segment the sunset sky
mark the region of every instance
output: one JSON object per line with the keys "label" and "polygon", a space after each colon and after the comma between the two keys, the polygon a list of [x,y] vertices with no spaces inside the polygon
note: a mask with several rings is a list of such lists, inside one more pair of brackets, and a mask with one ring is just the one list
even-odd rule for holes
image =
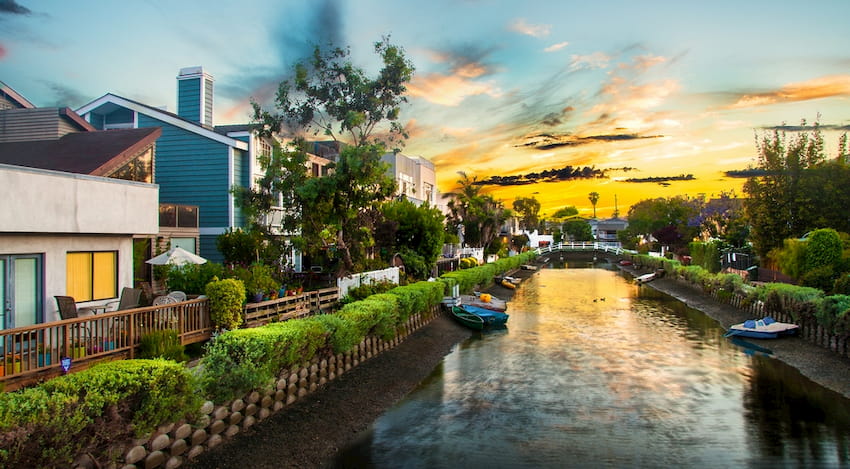
{"label": "sunset sky", "polygon": [[[744,179],[725,177],[725,171],[745,169],[755,158],[754,134],[785,124],[796,128],[804,118],[810,124],[819,118],[826,131],[828,154],[836,154],[838,136],[850,128],[850,0],[685,2],[679,1],[502,1],[474,0],[390,1],[386,0],[246,1],[239,2],[150,0],[129,2],[42,0],[0,0],[0,79],[39,106],[81,106],[108,92],[176,111],[176,76],[180,68],[200,65],[215,78],[215,124],[248,122],[249,98],[263,102],[316,43],[350,45],[354,62],[374,75],[379,67],[371,45],[385,35],[404,49],[416,68],[402,117],[412,135],[402,153],[426,157],[436,164],[440,190],[453,191],[460,170],[481,180],[497,176],[523,176],[548,170],[591,167],[599,178],[552,181],[515,177],[527,185],[485,185],[486,190],[510,206],[516,196],[533,196],[542,202],[544,215],[571,204],[587,215],[593,213],[587,196],[592,190],[601,194],[597,209],[600,218],[612,215],[616,194],[621,215],[635,202],[652,197],[740,192]],[[692,174],[689,180],[664,179]]]}

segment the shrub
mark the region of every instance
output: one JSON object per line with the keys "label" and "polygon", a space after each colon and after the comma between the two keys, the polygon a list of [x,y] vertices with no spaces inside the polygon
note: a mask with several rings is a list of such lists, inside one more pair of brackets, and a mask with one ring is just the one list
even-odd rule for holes
{"label": "shrub", "polygon": [[0,394],[0,463],[4,467],[68,467],[77,454],[88,453],[100,458],[113,441],[140,436],[155,429],[157,425],[182,419],[195,412],[201,404],[190,374],[183,365],[163,360],[123,360],[100,364],[81,372],[59,377],[34,387],[14,392]]}
{"label": "shrub", "polygon": [[151,331],[143,334],[140,340],[140,358],[146,359],[153,358],[162,358],[182,362],[188,359],[185,353],[184,347],[180,342],[178,331],[173,329]]}
{"label": "shrub", "polygon": [[364,283],[357,287],[349,289],[345,297],[341,302],[344,304],[364,299],[374,294],[384,293],[397,286],[395,284],[387,280],[381,280],[383,281]]}
{"label": "shrub", "polygon": [[850,274],[842,274],[835,280],[832,291],[833,294],[837,294],[850,295]]}
{"label": "shrub", "polygon": [[226,279],[224,280],[214,280],[207,285],[205,291],[209,301],[211,319],[216,328],[235,329],[242,323],[242,312],[243,306],[246,296],[244,285],[240,280],[232,279]]}
{"label": "shrub", "polygon": [[824,291],[830,291],[833,289],[835,282],[835,274],[832,266],[828,265],[824,265],[810,269],[800,278],[800,283],[805,286],[815,288]]}
{"label": "shrub", "polygon": [[211,262],[201,264],[187,264],[180,266],[170,266],[167,275],[167,285],[170,290],[177,290],[185,292],[189,294],[204,294],[206,285],[216,277],[220,278],[224,277],[225,269],[223,265]]}

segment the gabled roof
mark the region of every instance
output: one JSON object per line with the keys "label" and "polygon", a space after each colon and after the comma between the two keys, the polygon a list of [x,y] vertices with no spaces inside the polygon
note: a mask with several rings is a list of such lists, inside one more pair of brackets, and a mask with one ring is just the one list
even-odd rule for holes
{"label": "gabled roof", "polygon": [[81,174],[103,176],[122,166],[156,141],[163,131],[158,127],[70,133],[58,139],[14,142],[0,144],[0,163],[27,167],[62,171]]}
{"label": "gabled roof", "polygon": [[21,108],[35,108],[36,106],[14,90],[10,87],[1,81],[0,82],[0,94],[7,98],[10,101],[17,104]]}
{"label": "gabled roof", "polygon": [[81,116],[93,111],[102,106],[111,104],[121,106],[146,115],[174,126],[241,150],[248,150],[248,144],[244,142],[218,133],[193,121],[181,117],[176,114],[126,98],[109,93],[77,109],[76,112]]}

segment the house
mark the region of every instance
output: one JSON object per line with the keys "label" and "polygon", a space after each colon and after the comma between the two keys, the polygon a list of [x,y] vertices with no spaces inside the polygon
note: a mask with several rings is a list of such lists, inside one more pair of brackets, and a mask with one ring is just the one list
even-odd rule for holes
{"label": "house", "polygon": [[98,304],[117,299],[122,287],[133,285],[134,275],[133,256],[135,237],[156,235],[158,188],[152,182],[152,168],[155,142],[161,131],[155,128],[117,131],[97,131],[69,108],[38,108],[5,84],[0,83],[0,198],[6,202],[0,214],[0,304],[5,305],[5,315],[0,315],[0,328],[21,327],[60,319],[53,296],[72,296],[83,306]]}
{"label": "house", "polygon": [[416,205],[428,204],[432,207],[436,207],[438,200],[442,200],[437,191],[435,168],[433,162],[418,156],[408,156],[398,152],[392,152],[382,155],[382,161],[390,166],[389,170],[397,185],[397,195],[405,197]]}
{"label": "house", "polygon": [[181,237],[177,231],[172,238],[162,238],[166,245],[160,245],[158,249],[179,246],[213,261],[222,262],[223,257],[216,247],[217,236],[229,229],[243,227],[245,221],[231,191],[235,185],[248,186],[261,172],[257,159],[261,153],[270,151],[271,145],[260,138],[245,125],[213,127],[213,78],[200,67],[182,68],[177,77],[177,113],[172,112],[109,93],[76,110],[96,130],[158,128],[162,131],[156,143],[154,178],[160,189],[159,195],[162,206],[175,208],[163,214],[168,219],[179,220],[177,206],[197,207],[197,212],[186,214],[198,222],[198,238]]}
{"label": "house", "polygon": [[592,233],[596,242],[605,244],[610,247],[622,247],[618,237],[618,232],[625,230],[628,226],[628,221],[617,217],[606,219],[594,219],[590,220],[591,228]]}

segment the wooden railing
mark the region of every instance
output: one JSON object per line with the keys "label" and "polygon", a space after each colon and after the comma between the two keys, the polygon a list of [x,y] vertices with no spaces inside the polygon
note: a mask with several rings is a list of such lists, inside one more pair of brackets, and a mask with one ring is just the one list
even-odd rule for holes
{"label": "wooden railing", "polygon": [[0,367],[0,381],[7,390],[12,390],[36,381],[62,374],[62,357],[70,358],[72,370],[84,369],[101,360],[119,358],[134,358],[143,334],[152,330],[177,329],[182,343],[187,344],[208,340],[213,330],[206,299],[194,299],[181,303],[132,309],[11,329],[0,330],[0,349],[4,358]]}
{"label": "wooden railing", "polygon": [[339,289],[334,287],[320,290],[306,292],[293,296],[289,296],[258,303],[250,303],[245,306],[244,313],[244,319],[245,327],[257,327],[272,322],[277,322],[325,312],[336,304],[339,298]]}
{"label": "wooden railing", "polygon": [[[135,357],[144,334],[151,331],[170,329],[176,330],[183,345],[209,340],[213,331],[208,299],[200,298],[178,303],[125,310],[11,329],[0,330],[0,350],[4,359],[0,364],[0,382],[7,391],[62,374],[62,357],[71,358],[71,371],[82,370],[99,361]],[[337,303],[339,289],[334,287],[264,302],[247,304],[244,309],[245,327],[253,327],[274,321],[281,321],[327,311]]]}

